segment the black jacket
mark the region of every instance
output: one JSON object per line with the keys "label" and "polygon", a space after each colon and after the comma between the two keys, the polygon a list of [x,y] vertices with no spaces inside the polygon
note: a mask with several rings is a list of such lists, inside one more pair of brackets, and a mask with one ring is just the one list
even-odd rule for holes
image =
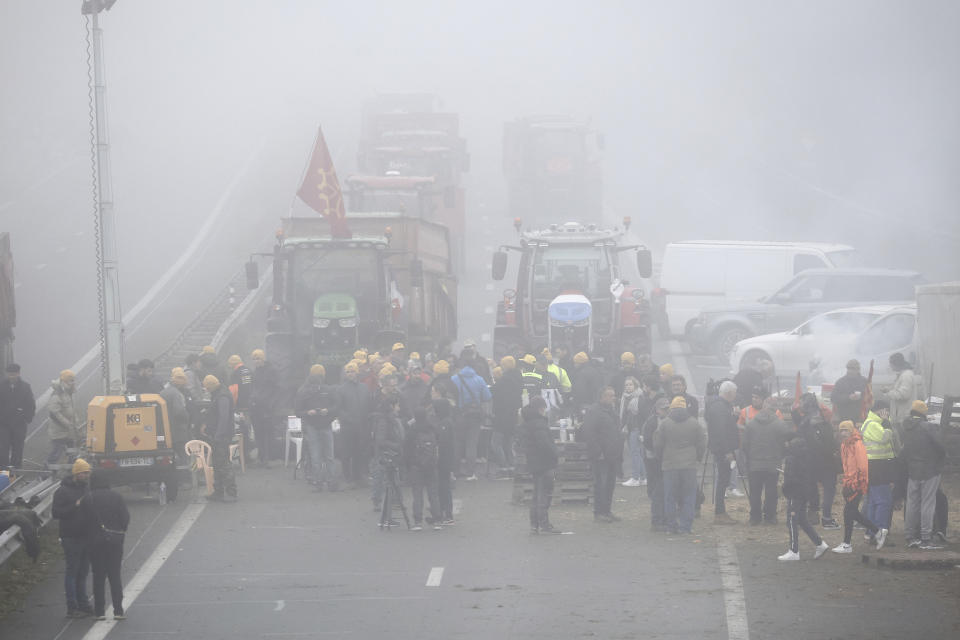
{"label": "black jacket", "polygon": [[101,526],[112,531],[126,531],[128,527],[130,518],[129,512],[121,495],[110,488],[104,479],[98,477],[96,471],[91,478],[91,490],[82,502],[80,508],[84,515],[84,519],[88,527],[88,539],[92,542],[103,542]]}
{"label": "black jacket", "polygon": [[[296,415],[301,418],[302,424],[314,426],[323,429],[330,429],[332,421],[338,416],[339,400],[336,388],[322,383],[312,382],[308,379],[297,392],[295,399],[295,405]],[[325,415],[320,415],[319,410],[326,408],[329,412]],[[316,410],[319,412],[311,416],[307,413],[311,410]]]}
{"label": "black jacket", "polygon": [[492,407],[494,419],[493,427],[499,431],[506,431],[515,427],[517,422],[517,416],[522,404],[522,396],[523,382],[521,373],[516,369],[504,371],[500,379],[491,389],[492,397]]}
{"label": "black jacket", "polygon": [[59,537],[64,538],[86,538],[90,528],[85,515],[77,504],[89,491],[87,483],[77,483],[72,475],[62,480],[54,495],[52,506],[52,516],[59,520]]}
{"label": "black jacket", "polygon": [[338,388],[338,398],[341,422],[353,425],[366,425],[370,411],[371,395],[368,386],[358,381],[344,380]]}
{"label": "black jacket", "polygon": [[603,386],[603,373],[597,364],[592,361],[588,362],[575,368],[571,373],[571,379],[572,395],[574,406],[578,408],[587,406],[596,402]]}
{"label": "black jacket", "polygon": [[707,399],[704,415],[707,424],[708,442],[708,448],[715,457],[721,457],[733,452],[739,447],[739,432],[737,424],[737,419],[733,411],[733,405],[723,398],[718,396],[712,396]]}
{"label": "black jacket", "polygon": [[235,433],[235,429],[233,411],[234,407],[232,393],[222,384],[211,395],[211,401],[206,410],[205,422],[207,435],[215,442],[228,443],[232,440]]}
{"label": "black jacket", "polygon": [[12,383],[7,380],[0,381],[0,428],[8,428],[27,425],[32,421],[35,414],[36,406],[30,385],[21,378]]}
{"label": "black jacket", "polygon": [[245,411],[249,409],[251,405],[251,401],[253,381],[252,373],[249,367],[241,363],[232,372],[230,378],[230,385],[238,385],[236,407],[239,411]]}
{"label": "black jacket", "polygon": [[274,413],[274,405],[278,387],[276,370],[269,362],[265,363],[252,371],[252,377],[250,399],[251,408],[260,415],[269,416]]}
{"label": "black jacket", "polygon": [[927,480],[941,473],[943,468],[945,457],[945,450],[939,431],[939,427],[920,418],[912,416],[904,421],[902,427],[902,449],[900,455],[906,467],[908,479],[922,481]]}
{"label": "black jacket", "polygon": [[525,451],[527,468],[530,474],[536,475],[544,473],[558,466],[558,452],[557,447],[550,432],[548,423],[546,418],[534,412],[524,412],[524,418],[520,432],[520,440]]}
{"label": "black jacket", "polygon": [[399,417],[391,413],[378,412],[372,414],[375,456],[378,457],[384,454],[395,456],[402,454],[404,438],[404,429]]}
{"label": "black jacket", "polygon": [[439,470],[449,472],[456,468],[456,461],[455,442],[452,409],[447,399],[439,399],[431,402],[427,409],[428,418],[434,426],[437,435],[439,446]]}
{"label": "black jacket", "polygon": [[404,441],[404,456],[407,466],[425,469],[430,469],[438,467],[440,453],[439,448],[439,435],[434,425],[428,420],[415,420],[406,430]]}
{"label": "black jacket", "polygon": [[856,392],[865,393],[867,379],[859,374],[852,375],[848,373],[837,380],[830,397],[835,417],[839,420],[847,420],[860,421],[862,409],[862,398],[854,400],[849,399],[850,394]]}
{"label": "black jacket", "polygon": [[616,461],[621,460],[623,439],[621,435],[616,412],[614,408],[596,403],[588,408],[582,427],[582,431],[587,447],[588,456],[593,462],[602,459],[610,461]]}
{"label": "black jacket", "polygon": [[757,387],[763,387],[763,376],[759,371],[749,368],[745,368],[736,374],[732,380],[737,387],[735,402],[736,405],[742,408],[751,405],[753,390]]}
{"label": "black jacket", "polygon": [[819,411],[810,415],[802,416],[797,424],[797,431],[806,441],[810,456],[811,463],[818,473],[833,471],[838,473],[841,469],[839,454],[839,445],[837,441],[833,426],[823,418]]}
{"label": "black jacket", "polygon": [[796,437],[787,442],[784,448],[784,460],[782,492],[785,498],[793,500],[809,500],[813,497],[810,490],[813,485],[814,473],[814,457],[806,440],[802,437]]}
{"label": "black jacket", "polygon": [[783,451],[784,445],[791,432],[784,422],[774,412],[763,408],[753,419],[746,424],[742,448],[745,455],[747,468],[750,472],[757,471],[775,471],[779,466],[783,457]]}

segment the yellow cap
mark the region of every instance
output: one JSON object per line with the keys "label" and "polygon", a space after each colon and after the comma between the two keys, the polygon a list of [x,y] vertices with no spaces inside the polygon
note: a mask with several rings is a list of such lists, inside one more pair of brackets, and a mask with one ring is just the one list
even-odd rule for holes
{"label": "yellow cap", "polygon": [[632,352],[622,352],[620,359],[621,364],[633,364],[636,362],[636,358]]}
{"label": "yellow cap", "polygon": [[674,374],[674,370],[672,364],[666,363],[667,364],[661,365],[659,370],[662,375],[672,376]]}
{"label": "yellow cap", "polygon": [[919,413],[923,415],[927,415],[928,411],[928,406],[924,401],[920,400],[915,400],[911,405],[911,411],[914,412]]}
{"label": "yellow cap", "polygon": [[409,355],[409,359],[414,360],[420,360],[421,358],[420,354],[417,352],[411,352]]}
{"label": "yellow cap", "polygon": [[393,351],[397,351],[406,349],[405,345],[402,343],[398,342],[393,345],[392,350]]}
{"label": "yellow cap", "polygon": [[503,357],[500,361],[500,365],[501,369],[505,371],[514,369],[516,366],[516,361],[514,357],[509,355]]}
{"label": "yellow cap", "polygon": [[525,354],[521,359],[521,361],[527,364],[531,365],[536,364],[536,357],[531,354]]}
{"label": "yellow cap", "polygon": [[202,348],[201,353],[204,354],[215,354],[215,350],[213,346],[209,345],[207,345]]}
{"label": "yellow cap", "polygon": [[584,364],[589,361],[589,356],[584,352],[579,352],[574,356],[573,360],[575,364]]}
{"label": "yellow cap", "polygon": [[839,423],[838,428],[839,431],[847,430],[852,432],[855,428],[853,421],[846,420]]}
{"label": "yellow cap", "polygon": [[81,458],[77,458],[74,463],[72,467],[72,474],[75,475],[85,472],[91,472],[91,466],[88,462]]}
{"label": "yellow cap", "polygon": [[369,354],[366,359],[367,364],[372,364],[379,358],[379,354]]}
{"label": "yellow cap", "polygon": [[552,360],[552,354],[549,348],[545,347],[541,352],[541,356],[545,357],[548,360]]}
{"label": "yellow cap", "polygon": [[309,374],[310,376],[321,377],[325,376],[325,369],[323,365],[319,364],[315,364],[310,367]]}
{"label": "yellow cap", "polygon": [[358,360],[362,359],[366,359],[367,354],[364,350],[360,349],[361,350],[356,350],[353,355],[353,359]]}
{"label": "yellow cap", "polygon": [[242,360],[239,355],[234,354],[228,358],[227,362],[230,367],[235,367],[242,364]]}
{"label": "yellow cap", "polygon": [[498,379],[502,377],[503,373],[502,367],[498,366],[497,365],[491,372],[494,379]]}
{"label": "yellow cap", "polygon": [[391,376],[396,374],[396,368],[388,364],[383,367],[380,371],[378,375],[379,378],[382,379],[386,377]]}
{"label": "yellow cap", "polygon": [[69,369],[65,369],[60,372],[59,377],[61,381],[70,381],[75,380],[76,377],[74,372]]}
{"label": "yellow cap", "polygon": [[216,376],[207,374],[202,382],[203,387],[208,391],[213,391],[220,387],[220,381]]}
{"label": "yellow cap", "polygon": [[355,361],[351,361],[344,366],[343,371],[346,373],[358,373],[359,369],[358,365]]}
{"label": "yellow cap", "polygon": [[176,367],[171,370],[171,381],[176,384],[187,384],[187,377],[183,368],[181,367]]}
{"label": "yellow cap", "polygon": [[445,360],[439,360],[434,363],[433,370],[433,374],[449,374],[449,363]]}
{"label": "yellow cap", "polygon": [[687,404],[685,398],[681,396],[677,396],[670,402],[670,408],[672,409],[679,408],[683,409],[687,408]]}
{"label": "yellow cap", "polygon": [[260,349],[254,349],[251,354],[251,359],[261,359],[265,360],[265,354],[264,350]]}

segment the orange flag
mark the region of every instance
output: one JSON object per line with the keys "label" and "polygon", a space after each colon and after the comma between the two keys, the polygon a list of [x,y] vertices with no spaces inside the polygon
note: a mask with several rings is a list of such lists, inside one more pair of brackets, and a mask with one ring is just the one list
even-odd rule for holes
{"label": "orange flag", "polygon": [[863,395],[861,411],[861,420],[865,420],[868,413],[872,408],[874,402],[874,398],[872,388],[872,379],[874,372],[874,361],[871,359],[865,391]]}
{"label": "orange flag", "polygon": [[334,166],[321,129],[318,129],[316,142],[304,180],[297,194],[303,202],[322,215],[331,223],[331,236],[341,238],[351,238],[352,234],[347,226],[345,208],[341,190]]}

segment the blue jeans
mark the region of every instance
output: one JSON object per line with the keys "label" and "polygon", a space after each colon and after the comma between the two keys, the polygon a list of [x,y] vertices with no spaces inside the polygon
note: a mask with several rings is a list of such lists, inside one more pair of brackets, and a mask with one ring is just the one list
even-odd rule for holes
{"label": "blue jeans", "polygon": [[641,440],[642,432],[638,429],[631,429],[628,433],[628,445],[631,463],[631,478],[638,480],[643,480],[646,476],[643,459],[644,448]]}
{"label": "blue jeans", "polygon": [[66,565],[65,569],[64,586],[68,609],[72,610],[82,608],[89,608],[89,601],[87,593],[86,584],[89,571],[88,545],[84,538],[76,538],[69,537],[60,539],[64,553]]}
{"label": "blue jeans", "polygon": [[869,520],[873,522],[879,527],[889,529],[892,521],[892,485],[887,484],[869,486],[865,514]]}
{"label": "blue jeans", "polygon": [[313,425],[304,425],[304,432],[308,442],[308,447],[313,468],[313,479],[318,485],[326,483],[329,489],[336,489],[337,478],[333,476],[334,446],[334,437],[331,428],[323,428]]}
{"label": "blue jeans", "polygon": [[695,510],[697,483],[697,468],[663,470],[664,512],[667,528],[672,532],[691,533]]}

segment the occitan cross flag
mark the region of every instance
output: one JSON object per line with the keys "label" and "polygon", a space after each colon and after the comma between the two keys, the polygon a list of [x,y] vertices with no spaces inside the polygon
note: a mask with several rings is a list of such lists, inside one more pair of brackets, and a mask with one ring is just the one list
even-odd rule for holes
{"label": "occitan cross flag", "polygon": [[344,203],[341,190],[334,166],[321,129],[318,129],[316,142],[304,180],[297,194],[303,202],[326,218],[330,222],[332,236],[339,238],[351,238],[352,234],[347,225]]}

